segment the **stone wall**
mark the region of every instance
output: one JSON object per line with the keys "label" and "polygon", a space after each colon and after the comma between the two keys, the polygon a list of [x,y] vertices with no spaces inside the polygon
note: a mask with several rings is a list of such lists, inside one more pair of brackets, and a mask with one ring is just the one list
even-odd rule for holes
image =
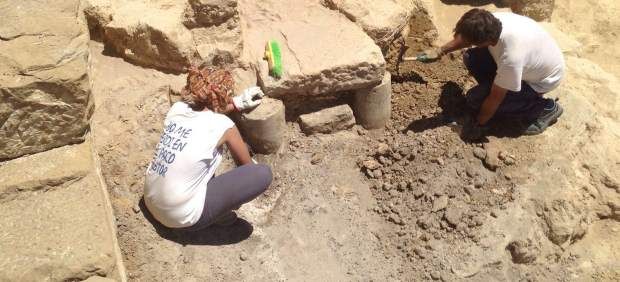
{"label": "stone wall", "polygon": [[0,160],[13,158],[46,150],[64,145],[83,141],[83,136],[88,127],[88,120],[91,110],[89,81],[87,71],[88,50],[87,45],[89,39],[87,27],[79,11],[79,0],[68,1],[27,1],[23,2],[9,1],[1,4],[0,15],[1,20],[0,31]]}

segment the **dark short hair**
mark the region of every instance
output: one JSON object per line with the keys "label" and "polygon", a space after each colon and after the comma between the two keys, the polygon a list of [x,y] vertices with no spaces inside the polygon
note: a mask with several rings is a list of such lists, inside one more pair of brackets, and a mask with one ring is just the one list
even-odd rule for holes
{"label": "dark short hair", "polygon": [[457,23],[454,29],[454,34],[459,34],[470,43],[476,45],[484,43],[489,41],[493,42],[499,40],[502,29],[502,23],[488,11],[484,10],[485,9],[474,8],[464,14]]}

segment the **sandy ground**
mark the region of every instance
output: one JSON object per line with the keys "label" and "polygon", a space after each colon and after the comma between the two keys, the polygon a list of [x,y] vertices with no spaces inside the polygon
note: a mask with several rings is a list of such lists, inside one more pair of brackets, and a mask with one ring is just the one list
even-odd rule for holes
{"label": "sandy ground", "polygon": [[[566,111],[558,123],[540,136],[515,138],[499,129],[486,143],[466,144],[445,123],[461,114],[463,94],[473,83],[461,66],[459,54],[448,56],[435,64],[406,63],[393,73],[393,119],[386,130],[368,132],[358,127],[331,135],[304,136],[296,123],[289,123],[287,142],[277,155],[257,157],[274,168],[274,183],[266,195],[243,207],[238,214],[243,219],[230,228],[214,228],[200,234],[183,234],[165,229],[153,222],[140,204],[142,174],[158,136],[162,115],[169,105],[166,85],[178,83],[178,78],[133,66],[119,59],[104,55],[97,45],[93,46],[94,90],[97,106],[93,130],[118,222],[118,235],[130,279],[138,281],[268,280],[390,281],[455,280],[490,281],[616,281],[620,279],[620,223],[618,219],[620,167],[618,81],[615,64],[603,58],[608,54],[590,46],[615,39],[610,32],[591,33],[596,27],[571,13],[581,1],[566,1],[561,4],[550,26],[562,35],[561,43],[567,58],[568,74],[564,84],[550,95],[559,98]],[[449,33],[454,15],[468,8],[463,6],[446,6],[436,1],[441,17],[439,29]],[[594,10],[612,13],[613,1],[587,1]],[[412,54],[425,47],[406,39]],[[560,20],[568,18],[570,13],[575,34],[569,32],[572,27]],[[138,134],[136,140],[123,140],[125,134]]]}

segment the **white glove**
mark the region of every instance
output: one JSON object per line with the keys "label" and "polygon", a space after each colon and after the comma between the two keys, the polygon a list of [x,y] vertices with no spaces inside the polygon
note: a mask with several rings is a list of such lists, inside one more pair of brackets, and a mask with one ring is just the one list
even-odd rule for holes
{"label": "white glove", "polygon": [[262,102],[261,98],[265,95],[259,87],[251,87],[244,90],[242,94],[235,97],[233,97],[233,104],[237,110],[242,111],[254,108],[258,106]]}

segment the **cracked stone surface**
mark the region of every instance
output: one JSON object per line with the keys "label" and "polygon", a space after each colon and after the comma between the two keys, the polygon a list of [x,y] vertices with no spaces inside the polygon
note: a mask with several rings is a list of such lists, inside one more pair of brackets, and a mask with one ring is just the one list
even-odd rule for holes
{"label": "cracked stone surface", "polygon": [[[274,0],[262,1],[259,5],[255,1],[241,0],[239,4],[245,55],[249,62],[258,66],[259,83],[267,95],[274,96],[306,94],[313,95],[371,87],[379,84],[385,72],[385,62],[380,49],[365,32],[337,11],[331,10],[314,1],[296,0],[292,1]],[[276,79],[268,75],[268,67],[264,57],[265,43],[270,39],[279,41],[281,47],[284,73],[282,78]]]}
{"label": "cracked stone surface", "polygon": [[179,73],[191,64],[234,64],[241,53],[242,45],[236,1],[191,1],[185,2],[168,0],[148,1],[88,0],[85,12],[91,32],[117,55],[132,63],[146,67],[159,69],[166,72]]}
{"label": "cracked stone surface", "polygon": [[115,233],[112,229],[104,192],[94,169],[90,142],[77,145],[67,146],[2,163],[0,167],[0,224],[0,281],[73,281],[82,280],[94,275],[116,277]]}
{"label": "cracked stone surface", "polygon": [[[0,4],[0,17],[2,21],[0,30],[0,160],[12,158],[82,141],[84,133],[88,127],[88,119],[91,109],[89,101],[90,92],[87,71],[87,44],[89,39],[87,27],[78,9],[80,1],[73,0],[60,2],[44,1],[29,1],[25,2],[5,1]],[[41,5],[45,5],[46,9],[41,9]]]}
{"label": "cracked stone surface", "polygon": [[323,3],[328,7],[339,11],[352,21],[359,25],[375,42],[378,45],[383,48],[387,47],[391,42],[409,23],[412,11],[395,0],[378,1],[368,0],[327,0]]}
{"label": "cracked stone surface", "polygon": [[[86,176],[93,167],[93,163],[91,155],[89,141],[81,144],[61,147],[44,152],[20,158],[4,163],[0,170],[0,204],[16,198],[21,198],[21,194],[27,194],[27,192],[45,191],[57,188],[67,182],[79,180]],[[24,173],[24,168],[29,168],[28,173]]]}
{"label": "cracked stone surface", "polygon": [[93,275],[107,276],[112,274],[115,266],[113,233],[106,221],[106,212],[104,198],[98,180],[93,173],[88,176],[67,186],[23,199],[14,200],[0,205],[0,224],[3,228],[0,232],[0,277],[7,281],[72,281],[85,279]]}

